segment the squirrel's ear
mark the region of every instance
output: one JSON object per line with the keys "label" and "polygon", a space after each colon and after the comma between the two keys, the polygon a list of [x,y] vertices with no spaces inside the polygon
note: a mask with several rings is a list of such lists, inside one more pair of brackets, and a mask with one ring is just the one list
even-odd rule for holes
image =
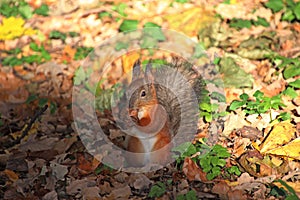
{"label": "squirrel's ear", "polygon": [[139,58],[134,64],[132,74],[132,80],[134,80],[140,77],[141,73],[141,63]]}
{"label": "squirrel's ear", "polygon": [[152,72],[152,60],[149,60],[149,62],[146,66],[145,75],[145,77],[148,77],[146,78],[152,82],[154,81],[154,78]]}

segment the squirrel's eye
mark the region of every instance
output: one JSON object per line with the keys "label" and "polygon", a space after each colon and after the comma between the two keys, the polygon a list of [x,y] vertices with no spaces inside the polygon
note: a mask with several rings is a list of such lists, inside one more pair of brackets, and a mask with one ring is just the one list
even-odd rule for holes
{"label": "squirrel's eye", "polygon": [[146,91],[144,90],[142,90],[140,95],[141,97],[145,97],[146,95]]}

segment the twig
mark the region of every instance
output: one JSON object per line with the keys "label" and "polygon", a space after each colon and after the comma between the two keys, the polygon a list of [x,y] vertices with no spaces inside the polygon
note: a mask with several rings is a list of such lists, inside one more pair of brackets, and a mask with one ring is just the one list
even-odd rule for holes
{"label": "twig", "polygon": [[22,135],[15,140],[10,143],[12,144],[7,144],[6,147],[11,147],[19,143],[20,143],[20,142],[28,133],[32,126],[39,116],[40,116],[47,110],[48,106],[49,105],[45,105],[45,106],[39,109],[31,119],[24,131],[23,130]]}

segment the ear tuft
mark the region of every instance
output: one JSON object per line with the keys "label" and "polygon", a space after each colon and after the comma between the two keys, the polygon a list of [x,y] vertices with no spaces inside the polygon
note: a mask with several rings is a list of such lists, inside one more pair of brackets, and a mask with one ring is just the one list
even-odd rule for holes
{"label": "ear tuft", "polygon": [[132,80],[134,80],[140,77],[141,75],[141,69],[142,71],[141,62],[139,58],[134,64],[132,74]]}
{"label": "ear tuft", "polygon": [[146,78],[152,82],[154,81],[154,79],[152,71],[152,60],[151,58],[146,66],[145,75]]}

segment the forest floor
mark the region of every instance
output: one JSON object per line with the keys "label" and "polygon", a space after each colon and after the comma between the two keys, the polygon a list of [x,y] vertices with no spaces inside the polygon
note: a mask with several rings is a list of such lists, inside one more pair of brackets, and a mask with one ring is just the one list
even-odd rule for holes
{"label": "forest floor", "polygon": [[[172,199],[299,199],[300,195],[300,47],[300,2],[295,0],[216,1],[190,1],[186,0],[144,1],[109,0],[105,1],[4,0],[0,5],[0,199],[41,199],[45,200],[62,199]],[[133,63],[143,54],[142,60],[154,59],[157,63],[175,54],[201,62],[203,53],[208,55],[209,65],[213,65],[222,79],[222,93],[209,93],[208,97],[218,102],[199,102],[200,118],[194,139],[174,148],[177,153],[176,161],[158,170],[141,173],[131,173],[123,169],[123,161],[118,152],[105,149],[96,154],[92,152],[94,145],[101,147],[102,139],[88,146],[76,127],[74,101],[74,93],[83,88],[93,91],[87,80],[94,75],[103,76],[96,92],[98,122],[108,138],[117,144],[125,137],[117,128],[110,109],[110,98],[116,84],[131,71]],[[207,141],[211,130],[217,130],[216,143],[212,144]],[[126,31],[138,30],[137,35],[142,35],[140,41],[130,38]],[[88,66],[93,70],[98,66],[102,68],[96,72],[89,71]],[[160,48],[174,52],[153,51]],[[106,72],[102,66],[109,66]],[[88,130],[88,124],[83,129]]]}

